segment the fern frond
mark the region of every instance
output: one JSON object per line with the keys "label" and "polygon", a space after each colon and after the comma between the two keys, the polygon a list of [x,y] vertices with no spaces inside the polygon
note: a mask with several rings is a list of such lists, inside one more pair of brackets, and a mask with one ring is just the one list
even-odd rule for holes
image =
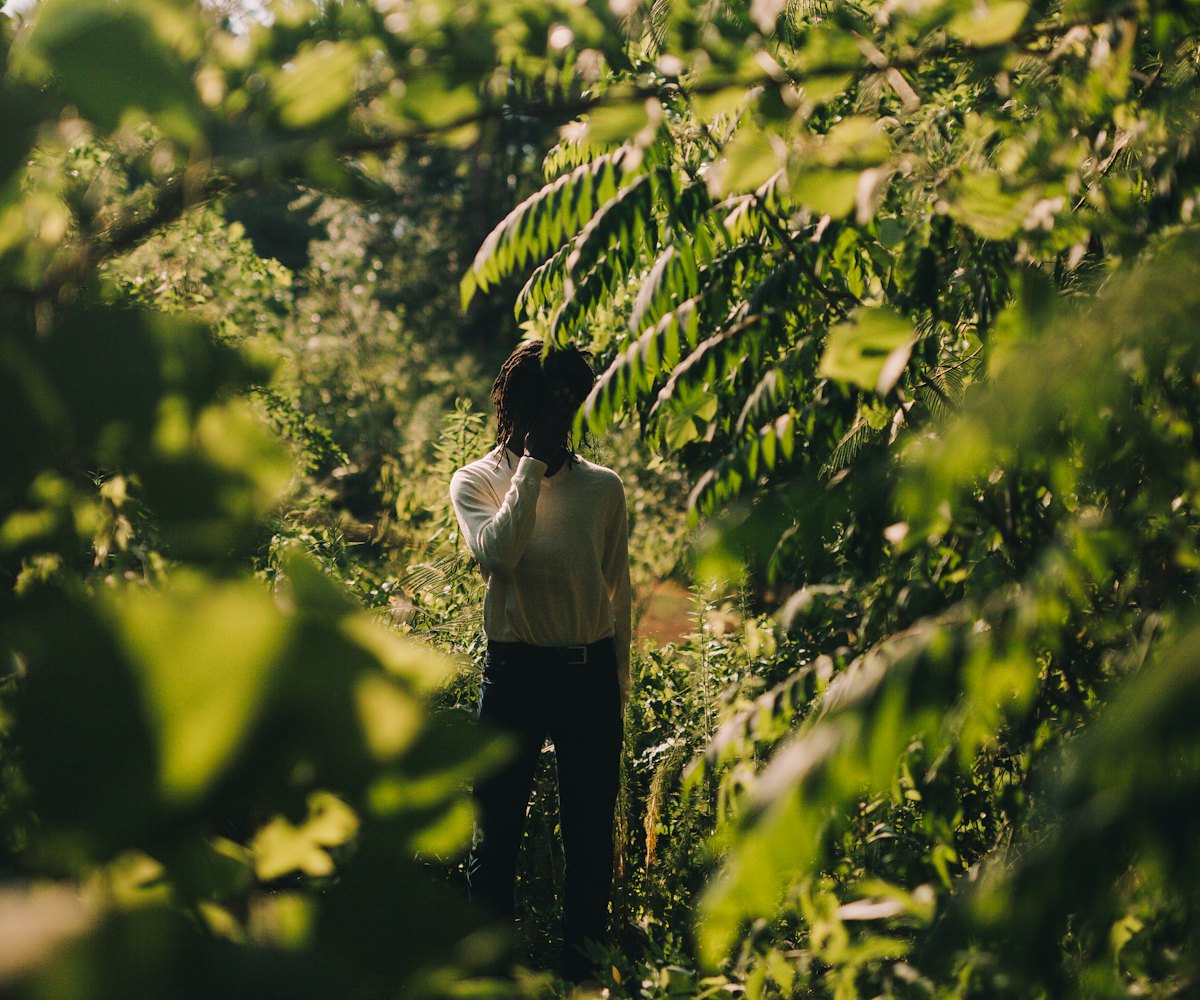
{"label": "fern frond", "polygon": [[700,477],[688,497],[688,518],[694,524],[699,518],[740,495],[744,488],[756,480],[760,460],[769,469],[774,469],[781,459],[790,460],[795,452],[796,421],[793,412],[787,411],[752,434],[735,441],[732,449]]}
{"label": "fern frond", "polygon": [[553,181],[565,173],[592,162],[599,156],[611,151],[611,146],[599,144],[591,141],[584,121],[580,120],[563,127],[564,137],[546,155],[543,161],[543,173],[546,181]]}
{"label": "fern frond", "polygon": [[799,369],[806,353],[811,353],[810,345],[803,342],[791,346],[782,357],[764,373],[749,393],[740,411],[734,426],[734,433],[743,434],[748,425],[762,418],[764,412],[771,407],[777,411],[790,394],[800,373]]}
{"label": "fern frond", "polygon": [[597,263],[604,251],[618,243],[636,246],[644,241],[648,232],[654,229],[650,178],[642,174],[600,206],[583,228],[567,261],[568,271],[573,274],[582,274]]}
{"label": "fern frond", "polygon": [[446,566],[435,562],[425,562],[409,566],[403,574],[397,580],[398,585],[410,594],[429,591],[444,586],[449,577]]}
{"label": "fern frond", "polygon": [[640,395],[649,391],[658,375],[674,367],[679,359],[684,339],[690,345],[696,342],[699,298],[689,299],[644,332],[618,355],[599,378],[581,408],[583,419],[594,434],[603,433],[611,424],[615,412],[622,404],[635,402]]}
{"label": "fern frond", "polygon": [[461,285],[463,305],[468,305],[476,291],[485,290],[531,262],[543,260],[586,225],[597,206],[605,204],[625,185],[637,178],[643,170],[641,157],[631,155],[631,149],[623,147],[611,153],[602,155],[552,182],[520,203],[486,237]]}
{"label": "fern frond", "polygon": [[866,445],[882,433],[871,427],[860,412],[847,431],[841,438],[820,470],[819,476],[830,477],[850,465]]}
{"label": "fern frond", "polygon": [[517,296],[514,309],[516,316],[531,315],[549,307],[561,292],[565,274],[566,261],[573,248],[573,242],[568,242],[535,269]]}
{"label": "fern frond", "polygon": [[690,354],[681,362],[672,368],[667,381],[659,392],[656,401],[649,414],[653,416],[657,410],[675,395],[677,386],[703,362],[711,361],[713,352],[722,345],[750,330],[762,320],[756,315],[725,327],[696,345]]}
{"label": "fern frond", "polygon": [[631,329],[638,330],[652,324],[682,300],[696,295],[701,285],[701,275],[707,276],[706,266],[711,264],[715,256],[725,245],[723,235],[711,220],[701,219],[695,223],[695,229],[685,237],[670,244],[656,258],[640,287],[634,303],[629,322]]}

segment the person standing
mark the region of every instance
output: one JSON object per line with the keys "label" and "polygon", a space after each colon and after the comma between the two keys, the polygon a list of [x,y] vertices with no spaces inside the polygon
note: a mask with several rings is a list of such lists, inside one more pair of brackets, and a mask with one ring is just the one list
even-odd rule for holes
{"label": "person standing", "polygon": [[478,782],[474,792],[479,818],[476,841],[467,865],[471,897],[506,919],[513,919],[517,855],[537,762],[547,735],[555,748],[565,868],[563,952],[560,973],[576,983],[592,978],[585,943],[604,939],[612,890],[615,814],[624,716],[630,689],[631,594],[625,493],[621,478],[609,468],[584,460],[571,449],[570,430],[574,415],[596,380],[586,353],[573,347],[551,350],[543,362],[543,342],[523,342],[505,362],[491,389],[497,413],[497,447],[456,471],[450,481],[450,496],[462,535],[485,578],[484,629],[487,640],[478,711],[479,723],[511,735],[516,752],[501,769]]}

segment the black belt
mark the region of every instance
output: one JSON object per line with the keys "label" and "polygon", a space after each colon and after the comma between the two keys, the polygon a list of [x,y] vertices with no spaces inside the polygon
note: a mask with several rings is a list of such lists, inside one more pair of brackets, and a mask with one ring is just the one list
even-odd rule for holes
{"label": "black belt", "polygon": [[584,664],[614,642],[614,638],[610,636],[585,645],[561,646],[545,646],[519,642],[488,640],[488,651],[497,653],[510,652],[517,655],[561,660],[568,665],[577,665]]}

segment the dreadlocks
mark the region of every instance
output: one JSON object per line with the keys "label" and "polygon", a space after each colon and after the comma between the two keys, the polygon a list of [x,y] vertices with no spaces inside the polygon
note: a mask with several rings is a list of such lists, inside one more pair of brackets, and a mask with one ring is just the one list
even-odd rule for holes
{"label": "dreadlocks", "polygon": [[[497,413],[497,439],[507,460],[507,450],[504,446],[517,427],[529,429],[550,399],[551,386],[566,385],[573,399],[580,402],[587,396],[595,382],[595,375],[589,362],[590,353],[571,345],[561,348],[552,348],[543,362],[543,340],[528,340],[519,345],[504,363],[492,386],[491,395]],[[580,458],[572,451],[569,429],[563,437],[568,462],[572,464]],[[581,436],[580,445],[590,444],[586,427]]]}

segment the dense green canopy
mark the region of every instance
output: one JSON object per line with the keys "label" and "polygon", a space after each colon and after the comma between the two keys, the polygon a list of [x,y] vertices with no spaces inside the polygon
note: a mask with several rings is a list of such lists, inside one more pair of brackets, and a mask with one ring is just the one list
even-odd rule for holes
{"label": "dense green canopy", "polygon": [[[703,647],[727,667],[728,698],[690,730],[662,731],[668,665],[648,655],[630,723],[662,737],[647,800],[646,879],[660,832],[695,831],[685,812],[712,808],[707,853],[689,844],[701,895],[667,907],[695,923],[661,954],[661,976],[612,985],[633,995],[1186,996],[1200,986],[1200,661],[1196,654],[1200,257],[1197,228],[1200,8],[1154,0],[889,0],[867,3],[508,0],[278,0],[262,20],[180,0],[47,0],[0,21],[0,648],[0,891],[38,931],[25,951],[0,942],[0,985],[29,996],[186,996],[399,996],[521,993],[534,987],[488,978],[502,944],[429,869],[462,849],[471,826],[461,787],[493,755],[460,715],[430,709],[453,663],[380,622],[333,580],[311,535],[271,546],[272,523],[299,477],[348,461],[344,449],[394,431],[358,415],[412,389],[405,376],[368,392],[379,332],[421,346],[402,321],[453,290],[472,311],[457,349],[485,351],[497,304],[513,294],[525,333],[590,346],[602,374],[579,419],[598,433],[631,428],[690,484],[691,565],[698,580],[739,580],[763,620],[742,630],[738,655]],[[372,253],[438,227],[437,253],[466,239],[421,200],[447,164],[511,164],[503,198],[476,187],[473,206],[512,204],[549,129],[543,183],[501,220],[476,215],[464,259],[369,264],[323,246],[316,269],[302,247],[331,203]],[[278,393],[263,345],[304,267],[303,309],[359,318],[336,329],[312,322],[335,345],[293,403]],[[159,238],[197,245],[215,256],[198,288],[144,285]],[[354,434],[339,442],[320,423],[352,397]],[[387,232],[371,204],[408,198]],[[85,905],[50,885],[90,885]],[[274,888],[245,913],[248,885]]]}

